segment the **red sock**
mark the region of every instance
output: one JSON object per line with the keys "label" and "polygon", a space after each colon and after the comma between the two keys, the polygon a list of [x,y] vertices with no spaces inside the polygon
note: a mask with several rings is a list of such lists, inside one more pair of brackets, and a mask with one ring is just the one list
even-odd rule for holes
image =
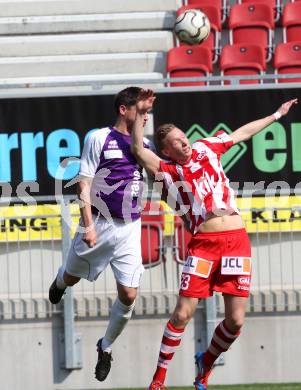
{"label": "red sock", "polygon": [[203,356],[203,361],[205,365],[211,367],[215,361],[220,355],[222,352],[226,352],[232,344],[237,338],[241,332],[234,333],[228,329],[226,325],[225,320],[219,324],[216,328],[213,335],[210,346]]}
{"label": "red sock", "polygon": [[175,352],[176,348],[180,345],[182,336],[184,332],[184,328],[182,329],[177,329],[168,321],[164,332],[160,349],[159,357],[156,371],[153,378],[154,381],[157,381],[163,384],[165,380],[168,365],[172,358]]}

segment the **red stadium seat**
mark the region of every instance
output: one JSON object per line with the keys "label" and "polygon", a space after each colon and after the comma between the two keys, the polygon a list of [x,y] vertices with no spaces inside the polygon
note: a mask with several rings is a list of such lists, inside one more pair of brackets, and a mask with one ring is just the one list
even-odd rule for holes
{"label": "red stadium seat", "polygon": [[[294,42],[284,43],[277,45],[275,52],[275,57],[274,61],[275,73],[278,74],[284,74],[301,73],[301,38],[299,42]],[[276,82],[301,82],[301,76],[300,78],[282,79],[276,80]]]}
{"label": "red stadium seat", "polygon": [[268,61],[272,58],[274,30],[274,23],[273,10],[270,6],[261,3],[251,4],[237,4],[231,7],[229,19],[230,39],[230,44],[237,43],[246,43],[260,45],[266,49],[266,60]]}
{"label": "red stadium seat", "polygon": [[145,268],[149,268],[157,265],[165,261],[165,255],[163,239],[164,237],[163,233],[164,229],[164,217],[163,210],[159,202],[151,203],[147,202],[141,215],[142,230],[141,239],[142,258],[143,264]]}
{"label": "red stadium seat", "polygon": [[[211,51],[207,48],[200,45],[196,46],[188,46],[184,45],[177,47],[173,48],[168,52],[167,59],[167,71],[170,77],[202,77],[209,76],[212,72],[212,58]],[[192,82],[172,82],[169,86],[197,86],[204,85],[207,83],[204,81]]]}
{"label": "red stadium seat", "polygon": [[[226,76],[239,75],[259,75],[263,73],[266,69],[265,57],[265,53],[264,49],[260,46],[257,45],[237,44],[225,46],[222,50],[220,62],[220,66],[222,75]],[[257,80],[240,80],[240,84],[257,84],[261,81]],[[231,82],[227,80],[223,84],[228,84]]]}
{"label": "red stadium seat", "polygon": [[274,18],[275,22],[279,20],[281,15],[281,1],[279,0],[238,0],[237,2],[238,4],[247,3],[251,3],[255,4],[258,3],[262,3],[266,4],[274,9]]}
{"label": "red stadium seat", "polygon": [[300,41],[301,39],[301,1],[293,3],[287,3],[283,10],[282,27],[283,25],[283,43],[287,42]]}
{"label": "red stadium seat", "polygon": [[205,13],[209,19],[211,28],[211,32],[209,36],[201,45],[202,47],[206,47],[212,51],[212,59],[213,63],[217,62],[218,57],[220,49],[221,23],[220,9],[218,7],[211,5],[204,5],[196,3],[195,5],[189,5],[183,6],[177,10],[177,16],[178,16],[187,10],[192,9],[198,9]]}
{"label": "red stadium seat", "polygon": [[188,5],[209,5],[217,7],[220,11],[221,17],[221,22],[224,23],[226,19],[227,15],[227,0],[186,0],[185,4]]}
{"label": "red stadium seat", "polygon": [[173,252],[174,256],[174,260],[179,264],[184,264],[186,258],[187,246],[192,236],[192,234],[185,228],[184,223],[180,217],[176,216],[175,218],[174,225],[174,250]]}

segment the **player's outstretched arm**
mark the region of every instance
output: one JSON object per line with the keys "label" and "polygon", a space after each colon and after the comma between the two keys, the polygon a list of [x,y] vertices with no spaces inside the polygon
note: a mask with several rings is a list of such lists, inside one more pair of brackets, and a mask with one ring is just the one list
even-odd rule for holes
{"label": "player's outstretched arm", "polygon": [[253,136],[275,121],[286,115],[290,109],[293,105],[298,103],[298,99],[293,99],[281,105],[275,113],[271,115],[261,119],[248,123],[234,131],[230,136],[233,140],[234,144],[250,139]]}
{"label": "player's outstretched arm", "polygon": [[160,158],[154,153],[150,150],[144,147],[143,140],[143,129],[145,114],[151,110],[155,99],[153,92],[149,90],[145,91],[143,90],[140,95],[136,105],[136,116],[132,132],[131,150],[140,165],[144,167],[151,175],[155,175],[159,172],[160,166]]}

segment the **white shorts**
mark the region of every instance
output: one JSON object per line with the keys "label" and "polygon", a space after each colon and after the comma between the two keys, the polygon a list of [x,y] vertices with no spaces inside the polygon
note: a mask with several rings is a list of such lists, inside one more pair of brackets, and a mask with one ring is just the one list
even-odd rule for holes
{"label": "white shorts", "polygon": [[71,275],[93,281],[103,272],[110,262],[116,281],[120,284],[127,287],[138,287],[144,268],[142,264],[141,249],[141,219],[126,224],[119,220],[115,219],[109,222],[104,218],[99,218],[95,223],[95,227],[97,235],[97,244],[91,249],[82,239],[83,233],[77,232],[73,240],[68,256],[66,264],[66,272]]}

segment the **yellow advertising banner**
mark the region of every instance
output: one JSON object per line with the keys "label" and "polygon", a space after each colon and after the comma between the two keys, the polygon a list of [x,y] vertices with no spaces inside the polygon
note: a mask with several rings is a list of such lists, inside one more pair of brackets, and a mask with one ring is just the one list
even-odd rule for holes
{"label": "yellow advertising banner", "polygon": [[267,197],[242,198],[238,198],[237,202],[241,215],[245,222],[248,233],[265,232],[278,232],[301,231],[301,197],[297,196],[287,196],[271,197],[265,196]]}
{"label": "yellow advertising banner", "polygon": [[[61,225],[61,209],[59,205],[44,204],[46,205],[18,205],[3,207],[0,208],[0,242],[14,241],[49,240],[58,240],[62,238]],[[297,196],[283,196],[279,197],[268,197],[238,198],[237,203],[249,233],[266,232],[278,232],[301,231],[301,198]],[[165,204],[163,207],[165,218],[165,224],[164,231],[165,235],[173,235],[173,214],[170,208]],[[71,204],[70,208],[72,216],[72,225],[71,230],[73,235],[79,220],[79,208],[77,204]]]}
{"label": "yellow advertising banner", "polygon": [[[301,231],[301,197],[297,196],[267,197],[251,197],[237,198],[236,201],[248,233],[265,232],[277,232],[281,231],[285,232],[290,231]],[[167,236],[173,234],[173,224],[170,216],[173,212],[165,203],[164,210],[166,214],[165,221],[165,227],[164,231]]]}
{"label": "yellow advertising banner", "polygon": [[[61,222],[61,207],[58,205],[44,204],[46,205],[16,205],[0,208],[0,242],[7,241],[19,241],[54,240],[61,239],[62,235]],[[79,208],[77,204],[70,205],[70,209],[72,216],[72,224],[71,229],[73,234],[79,219]]]}

